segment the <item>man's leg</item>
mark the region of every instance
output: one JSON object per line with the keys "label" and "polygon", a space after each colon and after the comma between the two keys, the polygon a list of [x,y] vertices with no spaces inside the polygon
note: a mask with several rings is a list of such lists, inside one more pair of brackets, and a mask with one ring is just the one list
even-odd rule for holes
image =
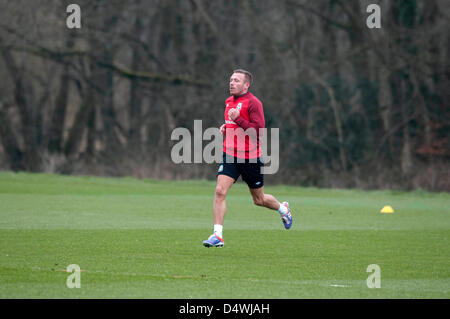
{"label": "man's leg", "polygon": [[255,189],[253,188],[249,188],[251,194],[255,205],[262,206],[273,210],[277,210],[280,215],[285,228],[290,229],[292,225],[292,216],[290,212],[289,203],[285,202],[284,201],[281,205],[275,197],[269,194],[264,194],[263,186]]}
{"label": "man's leg", "polygon": [[264,194],[263,187],[262,187],[254,189],[250,188],[249,189],[251,194],[255,205],[262,206],[273,210],[277,210],[279,209],[281,204],[278,201],[275,197],[269,194]]}
{"label": "man's leg", "polygon": [[215,193],[213,210],[214,216],[214,225],[223,225],[225,213],[226,213],[226,195],[228,191],[235,181],[236,180],[226,175],[218,175],[216,189]]}
{"label": "man's leg", "polygon": [[226,211],[226,195],[228,191],[235,181],[235,179],[226,175],[220,174],[217,179],[217,184],[215,193],[213,210],[214,218],[214,233],[206,240],[202,242],[205,247],[223,247],[224,244],[222,232],[223,230],[223,224]]}

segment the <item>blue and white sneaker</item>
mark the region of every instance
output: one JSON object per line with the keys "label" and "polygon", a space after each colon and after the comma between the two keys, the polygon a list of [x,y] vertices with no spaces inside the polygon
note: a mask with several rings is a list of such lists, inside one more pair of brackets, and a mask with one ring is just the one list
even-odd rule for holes
{"label": "blue and white sneaker", "polygon": [[282,216],[281,217],[282,222],[283,222],[285,229],[289,230],[291,227],[293,223],[293,219],[290,211],[289,204],[288,202],[283,202],[282,205],[284,205],[287,209],[287,213]]}
{"label": "blue and white sneaker", "polygon": [[223,238],[218,237],[216,234],[212,234],[208,239],[203,241],[203,245],[208,248],[211,247],[223,247],[224,245],[224,243]]}

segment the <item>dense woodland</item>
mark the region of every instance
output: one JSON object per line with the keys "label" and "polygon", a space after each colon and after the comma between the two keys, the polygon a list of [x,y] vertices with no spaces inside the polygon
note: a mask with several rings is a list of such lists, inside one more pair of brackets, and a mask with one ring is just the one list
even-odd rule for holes
{"label": "dense woodland", "polygon": [[[280,168],[277,174],[266,176],[267,185],[280,183],[305,186],[407,189],[450,191],[450,0],[229,0],[72,0],[0,0],[0,169],[5,170],[110,176],[128,176],[170,179],[215,179],[217,164],[174,164],[171,160],[171,132],[177,127],[193,128],[194,120],[203,120],[203,128],[220,126],[223,122],[224,101],[228,96],[228,81],[233,69],[245,68],[254,74],[254,82],[250,90],[263,102],[267,128],[280,128]],[[66,8],[72,2],[81,7],[81,29],[68,29]],[[366,7],[373,2],[381,7],[381,28],[368,29]]]}

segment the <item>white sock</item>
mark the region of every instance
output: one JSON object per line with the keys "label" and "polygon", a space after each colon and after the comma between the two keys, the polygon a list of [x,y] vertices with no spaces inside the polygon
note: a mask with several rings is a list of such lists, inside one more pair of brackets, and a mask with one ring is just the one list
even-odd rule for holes
{"label": "white sock", "polygon": [[280,206],[278,210],[279,214],[282,216],[288,212],[287,207],[282,204],[280,204]]}
{"label": "white sock", "polygon": [[222,232],[223,230],[223,225],[215,224],[214,225],[214,232],[218,237],[223,238]]}

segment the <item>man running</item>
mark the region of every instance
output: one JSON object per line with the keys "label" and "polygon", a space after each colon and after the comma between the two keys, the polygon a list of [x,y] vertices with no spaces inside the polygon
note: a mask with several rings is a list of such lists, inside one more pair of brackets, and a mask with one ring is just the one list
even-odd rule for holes
{"label": "man running", "polygon": [[202,242],[205,247],[224,247],[223,232],[223,224],[226,211],[226,196],[228,191],[241,175],[247,184],[255,204],[277,211],[280,215],[285,228],[290,230],[293,221],[288,202],[279,203],[274,196],[264,193],[263,189],[264,181],[261,169],[263,165],[260,159],[262,154],[260,142],[259,129],[265,128],[265,122],[262,103],[248,90],[252,82],[252,74],[245,70],[239,69],[234,71],[230,78],[229,89],[231,95],[225,102],[225,123],[220,128],[221,133],[225,136],[223,147],[223,160],[218,170],[213,210],[214,216],[214,233],[207,239]]}

